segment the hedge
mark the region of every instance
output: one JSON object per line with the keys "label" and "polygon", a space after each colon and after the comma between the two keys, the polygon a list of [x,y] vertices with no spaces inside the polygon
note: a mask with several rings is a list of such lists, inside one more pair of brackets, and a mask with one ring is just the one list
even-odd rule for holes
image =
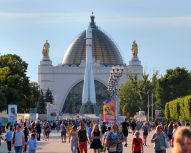
{"label": "hedge", "polygon": [[181,98],[178,98],[176,99],[166,103],[165,108],[165,118],[169,120],[169,119],[172,120],[176,120],[176,121],[180,119],[185,120],[187,121],[191,119],[191,95],[187,96]]}

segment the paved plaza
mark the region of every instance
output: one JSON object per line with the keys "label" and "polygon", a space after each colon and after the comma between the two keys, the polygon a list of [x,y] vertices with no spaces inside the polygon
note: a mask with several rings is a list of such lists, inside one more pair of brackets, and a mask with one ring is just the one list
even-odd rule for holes
{"label": "paved plaza", "polygon": [[[43,140],[39,142],[38,141],[38,146],[37,153],[71,153],[70,149],[70,145],[67,140],[67,143],[61,143],[60,137],[60,133],[56,133],[54,132],[50,134],[50,139],[49,141],[45,141]],[[151,132],[148,137],[148,146],[144,147],[144,153],[154,153],[154,148],[153,150],[154,145],[150,143],[151,138],[153,134],[153,132]],[[124,153],[131,153],[131,141],[133,137],[133,136],[130,132],[128,139],[128,147],[124,147]],[[2,142],[2,146],[0,148],[0,153],[7,153],[6,143],[4,142]],[[93,151],[92,149],[88,149],[88,153],[93,153]],[[171,149],[169,149],[168,148],[167,153],[171,153]],[[14,151],[11,152],[14,153]]]}

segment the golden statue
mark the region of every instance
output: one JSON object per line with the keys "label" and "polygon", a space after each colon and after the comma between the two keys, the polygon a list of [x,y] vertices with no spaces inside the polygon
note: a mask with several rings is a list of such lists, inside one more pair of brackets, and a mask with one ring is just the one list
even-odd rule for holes
{"label": "golden statue", "polygon": [[132,51],[133,57],[137,57],[138,53],[138,46],[136,42],[137,41],[133,41],[132,47]]}
{"label": "golden statue", "polygon": [[46,40],[46,42],[44,44],[42,53],[43,55],[43,57],[49,57],[49,53],[50,43],[49,45],[48,40]]}

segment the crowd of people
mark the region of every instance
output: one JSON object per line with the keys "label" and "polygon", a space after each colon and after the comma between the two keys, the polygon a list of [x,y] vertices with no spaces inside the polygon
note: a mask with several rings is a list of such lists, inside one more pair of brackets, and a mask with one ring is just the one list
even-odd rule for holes
{"label": "crowd of people", "polygon": [[[124,147],[128,147],[129,145],[127,142],[129,133],[133,134],[133,138],[131,141],[132,145],[131,149],[129,146],[129,152],[136,153],[144,153],[144,146],[148,146],[148,141],[154,144],[154,153],[166,153],[166,149],[172,147],[173,153],[191,153],[191,131],[190,124],[181,125],[180,123],[171,122],[164,124],[158,122],[154,123],[146,122],[142,122],[131,120],[125,119],[125,121],[121,123],[114,123],[98,121],[82,120],[69,120],[49,121],[23,122],[11,124],[7,124],[5,137],[0,137],[0,146],[1,144],[1,139],[4,139],[7,143],[7,147],[8,153],[11,152],[13,146],[16,153],[24,153],[28,151],[30,153],[36,153],[38,141],[44,140],[45,141],[49,141],[49,134],[53,131],[60,133],[61,143],[65,143],[68,141],[70,144],[72,153],[88,153],[88,142],[91,149],[96,153],[106,152],[111,153],[120,153],[124,152]],[[151,140],[147,140],[148,135],[153,129],[154,131]],[[0,132],[1,135],[1,129]]]}

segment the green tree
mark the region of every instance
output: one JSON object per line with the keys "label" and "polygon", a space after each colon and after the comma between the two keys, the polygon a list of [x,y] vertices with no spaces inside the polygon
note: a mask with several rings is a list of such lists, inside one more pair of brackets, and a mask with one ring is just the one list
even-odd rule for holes
{"label": "green tree", "polygon": [[154,108],[156,109],[160,109],[161,108],[160,103],[158,105],[157,100],[157,96],[158,92],[157,91],[159,88],[159,80],[158,82],[159,78],[159,72],[157,71],[155,71],[152,76],[151,80],[151,84],[152,88],[153,98]]}
{"label": "green tree", "polygon": [[140,80],[138,80],[138,89],[137,93],[138,92],[140,96],[140,101],[139,106],[140,104],[141,110],[142,110],[146,112],[147,112],[148,98],[148,93],[149,95],[149,99],[151,102],[151,98],[152,88],[151,81],[149,79],[149,75],[144,74],[142,79]]}
{"label": "green tree", "polygon": [[40,95],[40,88],[37,82],[30,82],[29,89],[30,87],[30,95],[28,99],[30,103],[29,104],[29,108],[35,108],[37,106]]}
{"label": "green tree", "polygon": [[6,109],[6,103],[7,105],[6,98],[3,92],[0,91],[0,112]]}
{"label": "green tree", "polygon": [[166,103],[165,108],[165,115],[166,119],[174,120],[178,121],[180,119],[184,120],[189,121],[191,116],[191,95],[189,95],[187,96],[175,99],[171,101]]}
{"label": "green tree", "polygon": [[179,97],[185,96],[190,94],[191,92],[191,74],[187,69],[178,67],[174,69],[169,69],[167,70],[165,75],[160,77],[158,81],[157,94],[156,92],[157,100],[157,106],[163,109],[164,109],[166,102],[170,101]]}
{"label": "green tree", "polygon": [[148,78],[148,75],[143,75],[143,78],[140,80],[138,80],[136,76],[130,75],[128,73],[128,79],[125,83],[121,85],[119,93],[119,98],[121,103],[121,107],[124,114],[126,113],[124,112],[130,112],[131,115],[133,115],[138,111],[142,110],[143,111],[147,111],[147,99],[148,101],[147,93],[150,89],[151,91],[151,84]]}
{"label": "green tree", "polygon": [[45,114],[46,112],[46,104],[43,92],[41,89],[40,94],[37,107],[37,112],[40,114]]}
{"label": "green tree", "polygon": [[166,103],[165,108],[165,113],[164,111],[165,117],[168,121],[170,118],[170,112],[169,107],[169,103]]}
{"label": "green tree", "polygon": [[8,55],[1,55],[0,58],[0,96],[4,98],[4,102],[6,102],[6,103],[3,107],[3,109],[6,109],[7,105],[10,104],[17,104],[19,113],[20,112],[24,112],[28,110],[27,106],[29,105],[28,97],[30,92],[29,83],[29,79],[26,75],[27,68],[28,64],[19,57],[19,56],[11,54],[6,54]]}
{"label": "green tree", "polygon": [[54,100],[53,96],[52,91],[48,88],[45,94],[45,100],[46,102],[50,102],[52,104]]}

